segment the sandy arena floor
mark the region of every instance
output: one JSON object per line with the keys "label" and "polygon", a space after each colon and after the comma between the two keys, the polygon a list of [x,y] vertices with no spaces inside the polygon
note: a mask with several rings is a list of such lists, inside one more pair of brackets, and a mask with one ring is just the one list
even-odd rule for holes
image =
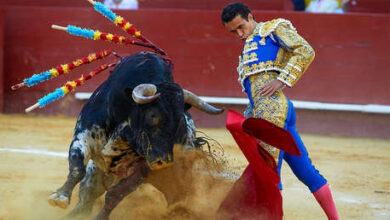
{"label": "sandy arena floor", "polygon": [[[66,155],[73,133],[76,118],[60,117],[39,117],[15,115],[0,115],[0,220],[58,219],[66,214],[77,202],[77,188],[74,192],[71,205],[67,210],[51,207],[47,202],[47,197],[63,183],[66,177],[68,167]],[[390,219],[390,140],[362,139],[309,135],[302,136],[314,164],[329,181],[341,219],[378,220]],[[169,205],[164,195],[151,184],[143,184],[138,190],[127,197],[112,213],[112,219],[213,219],[213,214],[233,183],[229,178],[214,177],[192,165],[191,161],[197,161],[196,155],[189,158],[178,158],[176,167],[153,176],[154,181],[159,180],[159,185],[172,186],[167,190],[184,199]],[[310,219],[326,219],[326,217],[307,188],[297,180],[285,162],[282,172],[284,211],[284,220]],[[225,173],[229,173],[231,177],[238,177],[246,165],[246,161],[226,129],[199,129],[220,142],[224,150],[223,157],[227,162],[223,167]],[[94,214],[102,205],[104,200],[100,197],[94,208]],[[173,175],[173,179],[158,179]]]}

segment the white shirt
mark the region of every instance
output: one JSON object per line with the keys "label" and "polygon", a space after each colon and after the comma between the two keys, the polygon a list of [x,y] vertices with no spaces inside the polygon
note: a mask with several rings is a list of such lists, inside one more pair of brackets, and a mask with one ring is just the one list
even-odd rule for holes
{"label": "white shirt", "polygon": [[104,0],[104,5],[110,9],[138,9],[138,1],[136,0]]}
{"label": "white shirt", "polygon": [[309,5],[306,7],[305,11],[310,12],[329,13],[343,13],[343,11],[339,6],[339,4],[337,0],[313,0],[315,1],[311,1]]}

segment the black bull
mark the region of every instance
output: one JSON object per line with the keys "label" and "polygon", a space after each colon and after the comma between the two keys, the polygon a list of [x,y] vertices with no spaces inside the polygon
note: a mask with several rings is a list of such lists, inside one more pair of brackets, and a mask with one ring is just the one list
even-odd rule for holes
{"label": "black bull", "polygon": [[210,114],[218,114],[224,110],[214,108],[195,95],[174,83],[170,67],[157,55],[149,52],[141,52],[123,58],[103,84],[98,87],[82,110],[77,121],[73,138],[69,152],[69,172],[66,183],[49,197],[49,204],[64,208],[68,206],[73,189],[80,180],[79,202],[69,215],[73,216],[90,213],[94,200],[107,191],[104,207],[96,218],[101,219],[107,219],[113,208],[142,182],[151,169],[163,168],[173,162],[173,148],[176,143],[189,147],[195,147],[195,127],[191,118],[187,111],[189,107],[193,106]]}

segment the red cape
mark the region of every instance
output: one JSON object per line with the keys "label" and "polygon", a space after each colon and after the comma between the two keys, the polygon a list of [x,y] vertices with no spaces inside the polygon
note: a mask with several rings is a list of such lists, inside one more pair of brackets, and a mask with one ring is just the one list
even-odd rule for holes
{"label": "red cape", "polygon": [[251,118],[247,119],[238,113],[229,109],[226,126],[234,138],[236,142],[247,159],[249,164],[239,179],[234,183],[233,187],[220,206],[217,215],[219,219],[256,219],[267,220],[282,219],[283,214],[282,207],[282,198],[278,186],[280,178],[277,172],[277,166],[273,157],[264,148],[260,147],[256,139],[257,138],[271,145],[291,154],[300,155],[299,150],[294,140],[289,132],[265,120],[257,118]]}

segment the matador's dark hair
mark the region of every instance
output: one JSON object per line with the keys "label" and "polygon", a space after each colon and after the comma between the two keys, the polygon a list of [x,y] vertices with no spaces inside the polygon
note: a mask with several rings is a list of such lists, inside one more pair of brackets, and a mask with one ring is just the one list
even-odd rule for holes
{"label": "matador's dark hair", "polygon": [[250,9],[244,4],[243,3],[235,2],[236,3],[231,3],[226,6],[223,10],[221,16],[221,18],[223,23],[227,23],[233,20],[237,15],[241,15],[242,18],[248,21],[248,14],[251,13]]}

